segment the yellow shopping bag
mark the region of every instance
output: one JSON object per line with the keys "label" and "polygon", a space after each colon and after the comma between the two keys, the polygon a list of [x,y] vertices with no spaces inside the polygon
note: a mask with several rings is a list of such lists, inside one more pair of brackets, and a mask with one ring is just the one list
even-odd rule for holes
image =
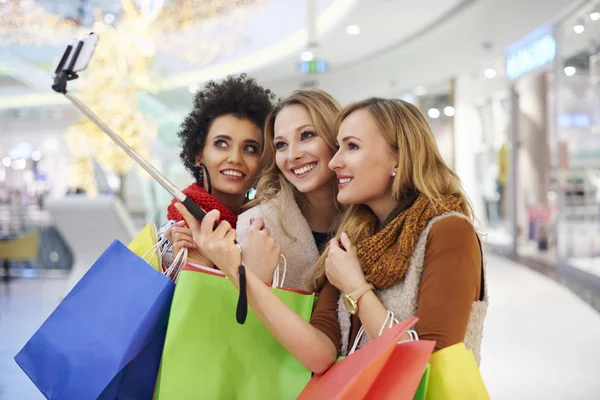
{"label": "yellow shopping bag", "polygon": [[157,242],[158,238],[158,233],[155,225],[150,221],[131,242],[127,247],[135,254],[149,263],[152,267],[160,272],[162,259],[160,252],[160,247]]}
{"label": "yellow shopping bag", "polygon": [[430,359],[430,371],[429,382],[427,390],[427,400],[448,400],[452,399],[465,400],[489,400],[490,398],[482,378],[477,364],[471,350],[467,350],[463,342],[443,349],[433,354]]}

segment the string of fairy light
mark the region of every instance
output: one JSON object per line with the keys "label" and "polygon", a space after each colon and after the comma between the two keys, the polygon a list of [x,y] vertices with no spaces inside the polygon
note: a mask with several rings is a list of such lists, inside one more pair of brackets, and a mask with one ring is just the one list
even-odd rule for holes
{"label": "string of fairy light", "polygon": [[[93,61],[74,85],[81,99],[134,149],[144,157],[148,157],[150,143],[156,134],[156,126],[139,110],[138,97],[139,91],[152,91],[154,78],[151,66],[157,51],[181,58],[196,65],[205,65],[234,49],[239,39],[249,12],[254,8],[264,4],[269,0],[174,0],[167,3],[163,0],[121,0],[121,11],[118,20],[106,18],[100,10],[94,10],[94,23],[92,27],[81,27],[76,18],[64,18],[49,12],[32,0],[0,0],[0,45],[40,46],[45,45],[63,46],[91,29],[101,37]],[[70,184],[75,187],[81,187],[91,194],[98,193],[95,184],[93,163],[94,159],[103,167],[123,177],[132,167],[131,159],[90,121],[84,118],[69,128],[64,138],[72,157]]]}

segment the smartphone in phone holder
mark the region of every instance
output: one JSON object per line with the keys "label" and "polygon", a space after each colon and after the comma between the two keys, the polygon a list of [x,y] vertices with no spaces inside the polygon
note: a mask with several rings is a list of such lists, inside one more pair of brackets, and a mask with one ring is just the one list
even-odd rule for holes
{"label": "smartphone in phone holder", "polygon": [[147,172],[173,196],[182,203],[191,214],[197,219],[201,221],[206,214],[202,209],[181,191],[170,182],[148,162],[144,159],[136,152],[102,121],[86,106],[76,97],[67,90],[67,85],[69,81],[77,79],[79,77],[77,73],[84,70],[88,66],[90,62],[100,37],[92,32],[86,36],[81,40],[75,40],[67,46],[56,66],[53,74],[54,82],[52,86],[53,90],[64,95],[87,117],[93,122]]}

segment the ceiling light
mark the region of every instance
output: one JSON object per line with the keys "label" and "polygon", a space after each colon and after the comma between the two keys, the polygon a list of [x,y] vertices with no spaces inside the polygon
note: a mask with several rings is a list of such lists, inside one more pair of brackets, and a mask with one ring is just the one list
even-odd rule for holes
{"label": "ceiling light", "polygon": [[360,27],[357,25],[350,25],[346,27],[346,33],[349,35],[356,35],[360,34]]}
{"label": "ceiling light", "polygon": [[4,157],[2,161],[2,165],[6,167],[10,167],[11,163],[12,163],[12,159],[9,157]]}
{"label": "ceiling light", "polygon": [[199,90],[200,86],[199,84],[193,84],[189,85],[188,89],[191,94],[194,94]]}
{"label": "ceiling light", "polygon": [[572,66],[568,66],[564,68],[564,71],[565,75],[569,76],[573,76],[576,72],[576,68]]}
{"label": "ceiling light", "polygon": [[115,16],[113,14],[109,13],[106,13],[104,17],[104,21],[106,24],[110,24],[114,22],[115,20]]}
{"label": "ceiling light", "polygon": [[427,89],[423,86],[416,86],[413,90],[413,94],[416,96],[422,96],[426,94],[427,93]]}
{"label": "ceiling light", "polygon": [[306,62],[313,60],[314,56],[312,52],[310,51],[303,51],[300,56],[301,60],[304,61],[308,61]]}
{"label": "ceiling light", "polygon": [[449,117],[451,117],[455,115],[455,108],[451,106],[446,106],[444,109],[444,114]]}
{"label": "ceiling light", "polygon": [[600,19],[600,10],[599,12],[597,8],[596,10],[590,13],[589,16],[592,21],[596,21]]}
{"label": "ceiling light", "polygon": [[433,119],[437,119],[440,115],[440,111],[436,108],[430,108],[428,111],[428,116]]}
{"label": "ceiling light", "polygon": [[32,153],[31,158],[35,161],[39,161],[41,158],[41,152],[37,150]]}
{"label": "ceiling light", "polygon": [[492,68],[489,68],[484,71],[484,76],[489,79],[493,79],[497,74],[496,70]]}
{"label": "ceiling light", "polygon": [[585,28],[583,24],[579,23],[577,25],[573,26],[573,30],[576,34],[580,34],[584,32]]}

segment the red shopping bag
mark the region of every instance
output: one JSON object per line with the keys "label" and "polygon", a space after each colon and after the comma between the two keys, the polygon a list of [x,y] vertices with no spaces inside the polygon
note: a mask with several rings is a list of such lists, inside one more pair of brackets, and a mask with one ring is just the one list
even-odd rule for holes
{"label": "red shopping bag", "polygon": [[417,318],[411,318],[396,325],[352,354],[338,362],[322,375],[315,375],[306,386],[298,398],[299,400],[334,399],[381,399],[412,400],[435,345],[434,341],[409,341],[397,343],[404,331],[416,323]]}

